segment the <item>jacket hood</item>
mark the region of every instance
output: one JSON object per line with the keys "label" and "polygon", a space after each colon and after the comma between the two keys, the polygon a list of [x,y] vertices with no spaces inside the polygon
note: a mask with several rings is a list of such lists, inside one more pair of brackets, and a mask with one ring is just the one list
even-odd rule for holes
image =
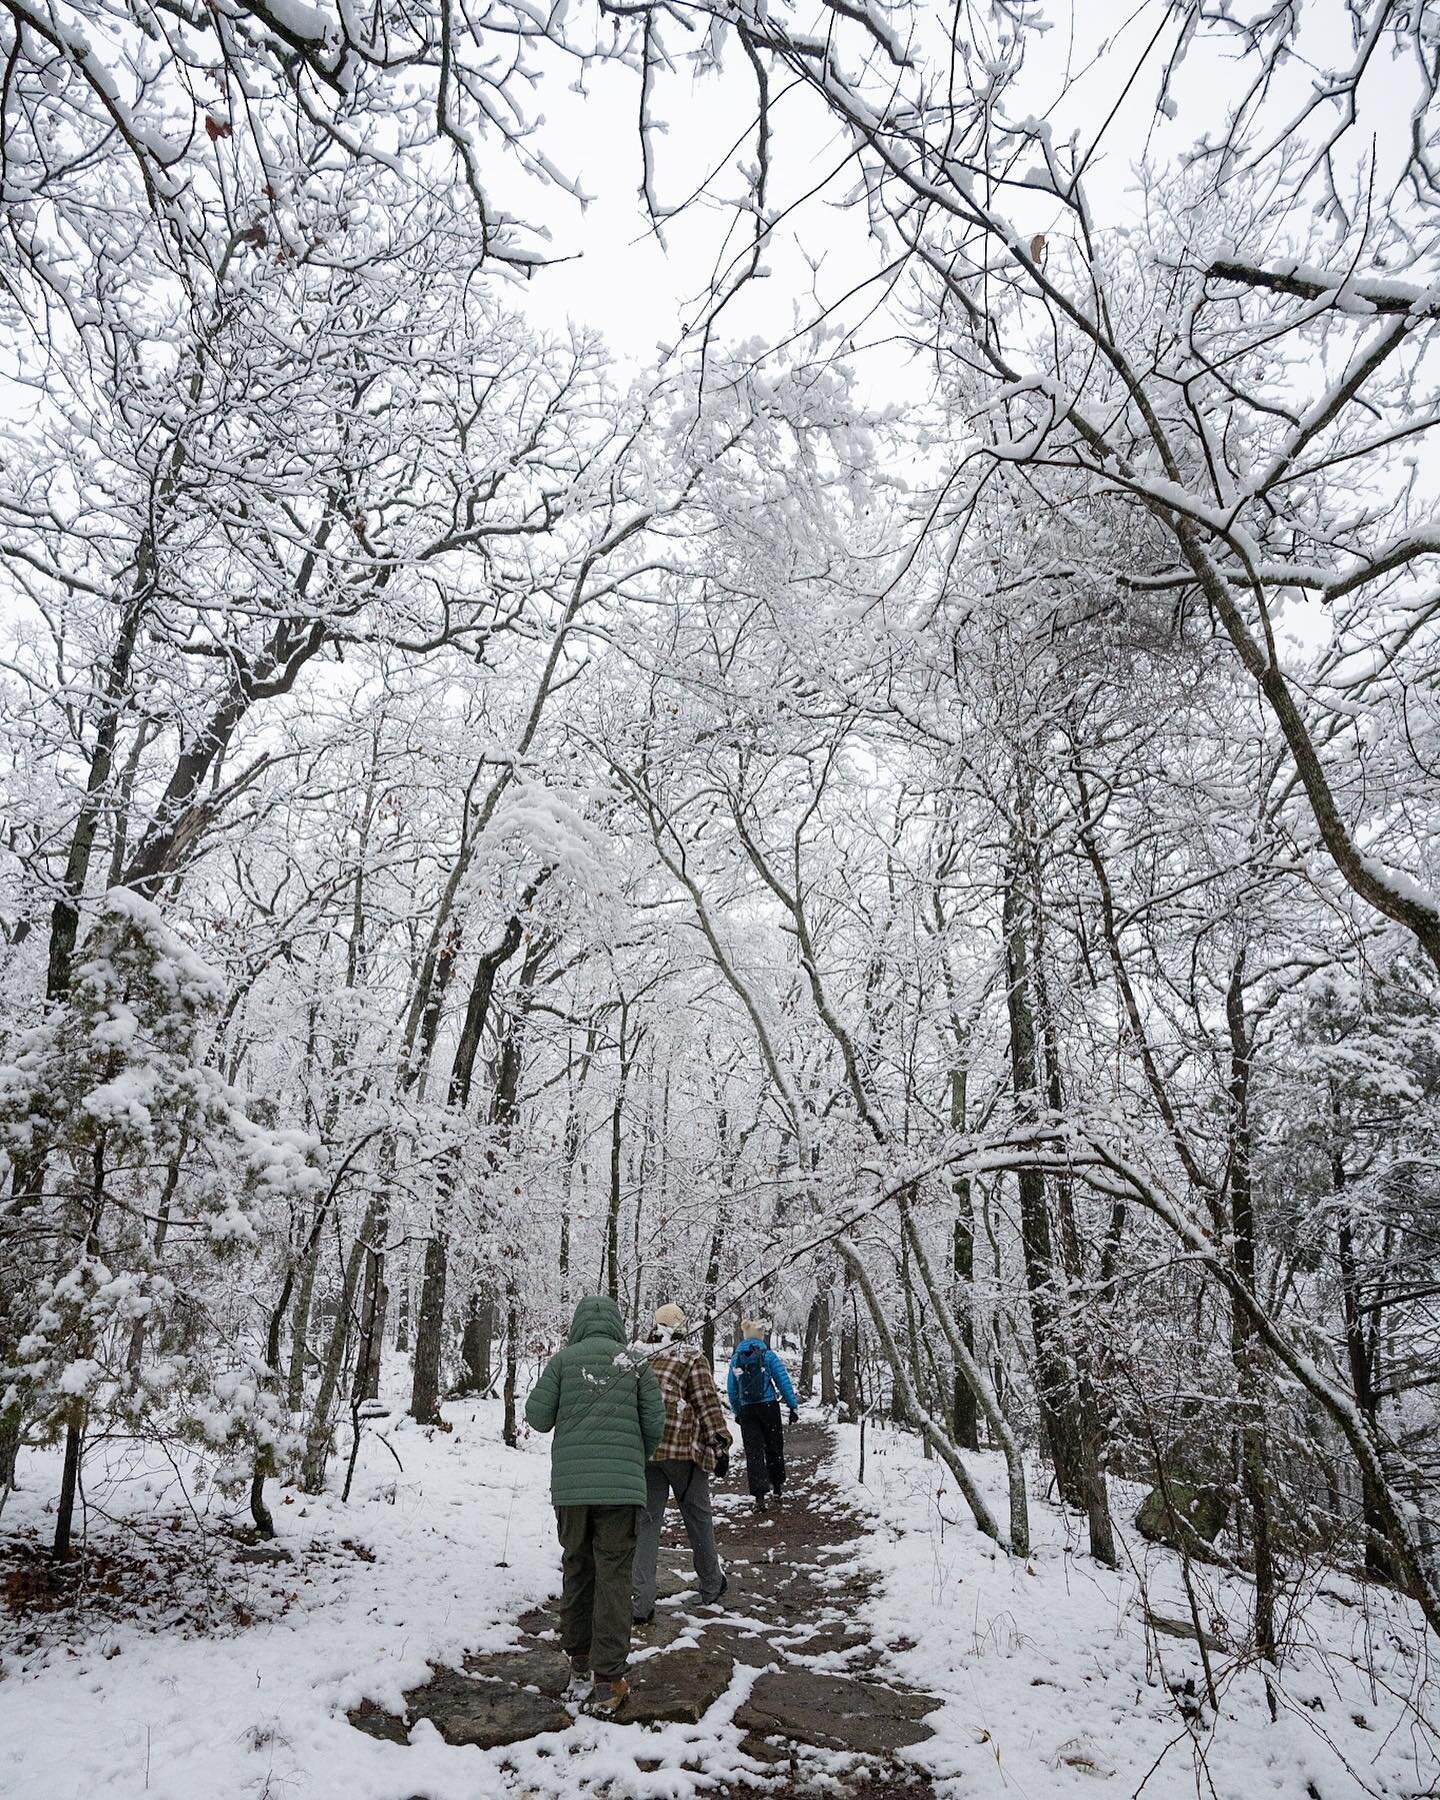
{"label": "jacket hood", "polygon": [[599,1336],[609,1338],[622,1345],[627,1341],[623,1322],[617,1303],[607,1296],[591,1295],[582,1298],[576,1306],[567,1341],[572,1345],[587,1338]]}

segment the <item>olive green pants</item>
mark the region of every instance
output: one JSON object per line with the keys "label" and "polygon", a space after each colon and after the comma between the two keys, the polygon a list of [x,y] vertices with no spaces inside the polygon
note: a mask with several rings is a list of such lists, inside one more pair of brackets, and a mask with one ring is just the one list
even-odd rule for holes
{"label": "olive green pants", "polygon": [[564,1650],[578,1666],[591,1668],[598,1681],[618,1681],[625,1675],[630,1645],[632,1565],[637,1541],[638,1506],[602,1506],[576,1505],[555,1507],[562,1562],[561,1634]]}

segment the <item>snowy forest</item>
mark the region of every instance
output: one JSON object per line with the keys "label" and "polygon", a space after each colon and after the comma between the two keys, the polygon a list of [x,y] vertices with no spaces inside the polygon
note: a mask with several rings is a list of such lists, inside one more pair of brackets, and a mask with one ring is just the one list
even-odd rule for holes
{"label": "snowy forest", "polygon": [[[583,1294],[609,1295],[642,1340],[662,1303],[680,1301],[705,1356],[725,1360],[741,1319],[770,1322],[841,1480],[891,1489],[857,1541],[898,1539],[870,1633],[946,1701],[936,1760],[921,1745],[894,1793],[1433,1795],[1440,1781],[1440,12],[1421,0],[5,0],[0,78],[0,1792],[372,1795],[891,1793],[790,1757],[782,1779],[723,1736],[703,1755],[638,1726],[527,1763],[442,1743],[428,1726],[397,1745],[354,1732],[369,1638],[344,1662],[347,1608],[408,1605],[394,1694],[555,1590],[544,1443],[524,1423],[525,1398]],[[1005,1707],[1056,1715],[1086,1631],[1114,1658],[1118,1594],[1139,1592],[1116,1713],[1006,1740]],[[197,1682],[222,1747],[196,1742],[167,1765],[156,1698],[164,1681]],[[969,1586],[974,1561],[1001,1597],[1008,1651]],[[978,1729],[975,1663],[1007,1664]],[[259,1665],[294,1692],[254,1702]]]}

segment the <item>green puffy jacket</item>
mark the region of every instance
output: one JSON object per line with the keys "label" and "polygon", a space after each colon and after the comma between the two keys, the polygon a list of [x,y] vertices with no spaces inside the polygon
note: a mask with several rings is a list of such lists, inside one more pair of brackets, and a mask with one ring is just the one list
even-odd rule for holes
{"label": "green puffy jacket", "polygon": [[611,1298],[587,1295],[577,1305],[566,1346],[550,1358],[526,1404],[525,1416],[533,1430],[554,1433],[551,1488],[553,1505],[644,1505],[646,1498],[646,1462],[661,1439],[666,1415],[657,1380],[644,1355],[629,1350],[619,1308]]}

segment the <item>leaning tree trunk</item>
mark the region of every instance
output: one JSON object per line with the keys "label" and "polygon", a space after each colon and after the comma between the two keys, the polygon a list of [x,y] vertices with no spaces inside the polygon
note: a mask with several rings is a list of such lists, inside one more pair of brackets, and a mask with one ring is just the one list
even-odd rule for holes
{"label": "leaning tree trunk", "polygon": [[1028,1555],[1030,1543],[1028,1504],[1023,1455],[995,1390],[974,1357],[934,1270],[908,1205],[901,1212],[902,1228],[908,1235],[916,1265],[950,1349],[956,1368],[987,1418],[993,1439],[999,1444],[1007,1464],[1010,1544],[1016,1555]]}
{"label": "leaning tree trunk", "polygon": [[374,1230],[378,1212],[377,1202],[372,1198],[347,1258],[335,1315],[320,1366],[316,1393],[301,1468],[300,1490],[308,1494],[322,1493],[334,1424],[333,1409],[353,1317],[355,1298],[371,1234]]}

